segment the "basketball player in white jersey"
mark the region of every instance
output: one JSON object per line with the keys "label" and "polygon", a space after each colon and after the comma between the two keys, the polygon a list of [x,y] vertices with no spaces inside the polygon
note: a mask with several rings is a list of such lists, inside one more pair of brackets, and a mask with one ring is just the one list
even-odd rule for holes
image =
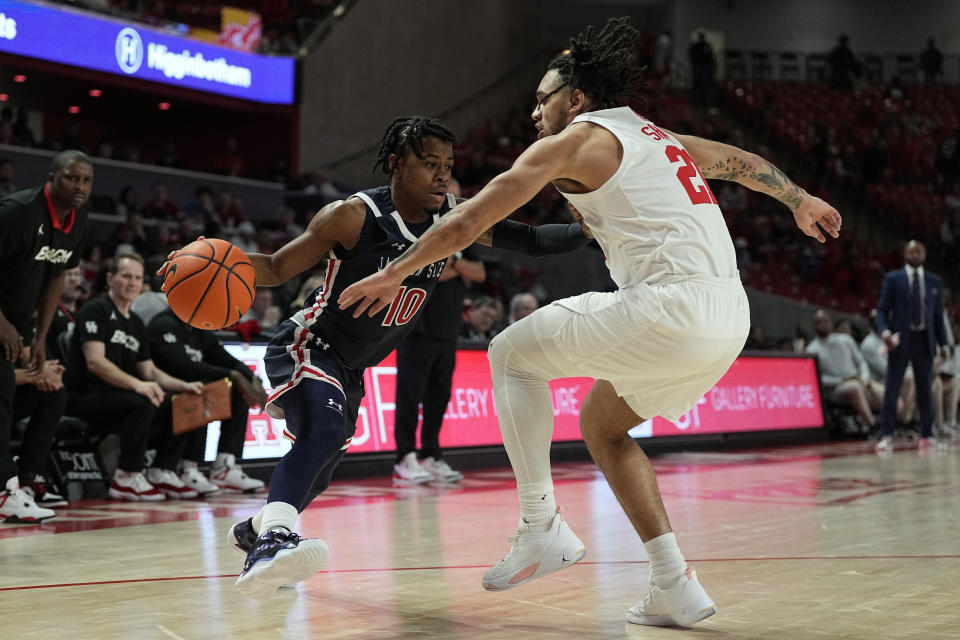
{"label": "basketball player in white jersey", "polygon": [[507,328],[490,343],[489,356],[502,436],[518,481],[522,516],[510,553],[484,575],[483,586],[490,591],[508,589],[575,563],[585,555],[584,545],[563,521],[556,507],[549,463],[553,416],[548,380],[587,375],[597,380],[581,409],[580,428],[589,449],[642,540],[650,560],[650,586],[646,596],[626,612],[628,622],[649,625],[692,625],[717,610],[678,548],[660,496],[653,467],[627,431],[656,414],[674,421],[692,408],[726,372],[741,350],[750,328],[748,303],[737,272],[733,243],[705,178],[729,179],[778,199],[790,208],[801,231],[821,241],[838,235],[842,218],[832,206],[802,190],[766,160],[735,147],[665,131],[619,103],[638,75],[630,60],[637,33],[623,17],[609,21],[598,34],[591,27],[571,41],[570,49],[551,62],[536,91],[538,102],[532,116],[541,138],[472,199],[454,208],[392,264],[342,292],[341,308],[357,303],[354,315],[380,313],[396,296],[401,280],[409,273],[464,248],[496,222],[524,204],[551,182],[573,205],[602,248],[617,291],[590,293],[554,302]]}

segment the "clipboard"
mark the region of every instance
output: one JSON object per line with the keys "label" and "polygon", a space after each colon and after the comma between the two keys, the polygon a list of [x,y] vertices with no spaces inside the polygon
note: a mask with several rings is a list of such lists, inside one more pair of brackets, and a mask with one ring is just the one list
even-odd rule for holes
{"label": "clipboard", "polygon": [[204,384],[202,394],[184,393],[175,394],[171,399],[172,411],[172,430],[175,435],[206,426],[210,422],[232,418],[231,399],[232,382],[227,378]]}

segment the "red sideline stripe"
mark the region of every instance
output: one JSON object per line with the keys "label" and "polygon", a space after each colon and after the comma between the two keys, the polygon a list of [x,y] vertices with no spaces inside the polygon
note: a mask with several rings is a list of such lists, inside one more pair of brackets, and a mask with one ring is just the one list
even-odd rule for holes
{"label": "red sideline stripe", "polygon": [[[870,561],[903,559],[920,560],[960,559],[960,555],[935,555],[929,556],[907,555],[896,555],[892,556],[830,556],[747,558],[719,558],[687,559],[688,563],[695,564],[709,562],[756,562],[779,561],[817,561],[866,560]],[[162,577],[70,583],[0,587],[0,592],[8,591],[88,586],[141,583],[186,580],[235,578],[239,574],[220,574],[214,575]],[[480,565],[462,565],[344,569],[328,570],[320,572],[336,574],[412,571],[429,571],[487,569],[489,564]],[[630,561],[582,562],[576,563],[582,565],[624,565],[647,564],[646,560]]]}

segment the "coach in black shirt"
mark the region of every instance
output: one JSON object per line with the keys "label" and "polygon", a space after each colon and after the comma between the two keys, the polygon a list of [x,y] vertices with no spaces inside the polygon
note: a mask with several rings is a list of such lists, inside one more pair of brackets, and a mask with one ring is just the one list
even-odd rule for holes
{"label": "coach in black shirt", "polygon": [[169,375],[155,366],[151,358],[146,328],[143,321],[129,308],[140,292],[143,280],[143,258],[136,254],[121,254],[110,261],[107,274],[108,292],[85,303],[77,314],[67,373],[68,398],[67,412],[89,422],[94,429],[117,432],[120,437],[118,465],[108,493],[112,498],[138,501],[162,500],[167,495],[183,495],[183,484],[174,476],[169,479],[169,486],[155,486],[143,476],[144,456],[155,409],[163,402],[165,391],[201,393],[201,383],[182,380]]}
{"label": "coach in black shirt", "polygon": [[23,334],[32,315],[37,312],[37,331],[34,341],[40,347],[31,349],[29,371],[41,371],[46,359],[45,344],[50,323],[58,303],[65,269],[77,266],[87,231],[87,217],[81,207],[90,195],[93,179],[93,168],[90,160],[82,151],[63,151],[55,156],[46,183],[40,187],[12,193],[0,200],[0,348],[3,356],[0,360],[0,485],[16,474],[10,447],[15,381],[14,365],[24,344]]}
{"label": "coach in black shirt", "polygon": [[[159,449],[154,465],[174,470],[183,458],[183,470],[180,477],[187,486],[202,494],[218,489],[249,492],[264,488],[264,483],[245,474],[237,463],[241,461],[250,407],[266,405],[266,394],[259,379],[249,367],[228,352],[213,333],[195,328],[183,322],[168,308],[153,317],[147,328],[153,358],[158,366],[172,375],[187,379],[194,379],[207,383],[227,378],[232,382],[231,395],[231,417],[221,422],[217,456],[211,467],[209,482],[197,476],[197,463],[203,461],[207,429],[198,429],[176,436]],[[165,412],[156,420],[165,422],[171,420],[173,416]]]}

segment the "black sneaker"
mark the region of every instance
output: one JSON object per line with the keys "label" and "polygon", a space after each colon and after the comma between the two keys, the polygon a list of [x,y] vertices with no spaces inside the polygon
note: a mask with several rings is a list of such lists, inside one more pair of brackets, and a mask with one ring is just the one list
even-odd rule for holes
{"label": "black sneaker", "polygon": [[244,521],[239,522],[231,526],[228,532],[228,543],[246,556],[254,546],[258,537],[253,528],[252,521],[252,517]]}
{"label": "black sneaker", "polygon": [[298,535],[282,527],[275,527],[261,534],[256,540],[252,548],[248,553],[244,567],[236,583],[236,588],[247,596],[257,599],[264,599],[274,594],[278,588],[295,584],[309,579],[326,564],[329,553],[328,545],[321,539],[303,539]]}
{"label": "black sneaker", "polygon": [[45,485],[36,479],[21,487],[22,491],[32,498],[38,506],[48,508],[68,506],[68,501],[62,496],[54,493],[48,490]]}

